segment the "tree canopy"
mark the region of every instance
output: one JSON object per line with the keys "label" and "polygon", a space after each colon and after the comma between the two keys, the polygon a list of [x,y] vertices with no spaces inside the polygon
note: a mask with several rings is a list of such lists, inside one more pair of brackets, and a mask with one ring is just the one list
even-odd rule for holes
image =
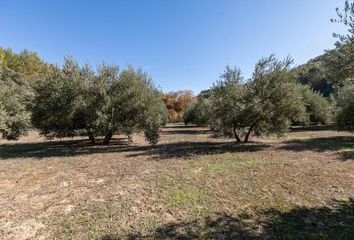
{"label": "tree canopy", "polygon": [[209,99],[198,96],[198,97],[192,100],[188,105],[186,111],[184,115],[184,121],[185,125],[190,124],[190,123],[195,124],[198,126],[207,126],[209,122],[210,114],[210,103]]}
{"label": "tree canopy", "polygon": [[282,61],[277,60],[272,54],[270,57],[263,58],[256,64],[252,79],[247,82],[245,82],[239,69],[227,66],[225,72],[221,76],[212,89],[211,96],[211,124],[213,129],[217,130],[229,135],[233,134],[238,142],[244,141],[248,142],[251,134],[253,133],[258,136],[271,133],[275,133],[280,135],[288,131],[291,121],[306,121],[306,110],[301,98],[300,99],[297,92],[293,87],[294,83],[289,72],[292,61],[288,58]]}
{"label": "tree canopy", "polygon": [[[29,110],[28,112],[24,103],[26,99],[26,91],[25,87],[18,74],[10,69],[4,66],[0,66],[0,86],[1,84],[0,93],[0,134],[2,138],[10,140],[14,140],[18,139],[21,135],[25,134],[30,126],[30,115]],[[21,93],[21,89],[24,91]]]}
{"label": "tree canopy", "polygon": [[87,134],[94,144],[97,136],[104,136],[104,142],[107,143],[111,140],[113,133],[120,133],[129,136],[137,132],[144,131],[147,139],[152,143],[156,143],[158,139],[158,130],[164,119],[164,106],[160,98],[160,93],[152,83],[148,75],[140,70],[136,70],[130,67],[120,72],[118,66],[102,64],[97,70],[97,74],[87,65],[80,68],[78,64],[71,58],[67,58],[61,69],[53,68],[50,72],[47,80],[39,82],[35,88],[35,97],[32,106],[32,117],[34,126],[40,129],[41,133],[48,137],[64,137],[77,135],[82,133]]}

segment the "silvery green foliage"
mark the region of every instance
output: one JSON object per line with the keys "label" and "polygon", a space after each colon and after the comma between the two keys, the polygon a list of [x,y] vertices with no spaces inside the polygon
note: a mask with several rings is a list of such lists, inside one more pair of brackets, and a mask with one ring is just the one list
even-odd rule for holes
{"label": "silvery green foliage", "polygon": [[247,125],[242,122],[243,118],[242,114],[243,114],[245,107],[245,89],[246,87],[243,83],[243,78],[239,69],[227,66],[224,72],[220,77],[220,78],[214,85],[211,91],[210,104],[211,102],[211,115],[210,124],[211,128],[226,135],[234,135],[237,141],[241,141],[238,131],[243,129],[242,125]]}
{"label": "silvery green foliage", "polygon": [[144,72],[140,70],[135,70],[131,67],[126,68],[128,69],[122,71],[119,76],[119,81],[112,85],[112,92],[113,90],[112,100],[114,111],[114,117],[116,121],[115,131],[120,132],[129,136],[136,132],[143,131],[148,141],[153,144],[157,143],[158,139],[158,133],[159,127],[163,124],[165,107],[160,97],[160,93],[154,86],[149,76]]}
{"label": "silvery green foliage", "polygon": [[354,2],[346,0],[343,9],[337,8],[337,19],[332,19],[332,22],[343,24],[347,29],[347,34],[333,34],[337,38],[336,47],[327,62],[330,71],[329,73],[334,82],[337,87],[342,87],[349,84],[354,84],[354,25]]}
{"label": "silvery green foliage", "polygon": [[33,121],[36,127],[40,129],[42,134],[48,137],[54,137],[73,136],[85,132],[93,143],[97,137],[103,136],[105,144],[109,142],[115,133],[122,134],[129,136],[135,133],[144,132],[148,140],[153,144],[157,143],[159,127],[163,122],[164,107],[159,96],[159,91],[155,88],[147,74],[140,70],[136,70],[130,67],[120,72],[118,66],[103,64],[94,72],[89,65],[81,67],[71,58],[66,58],[63,68],[53,68],[48,79],[39,83],[36,89],[35,98],[33,104]]}
{"label": "silvery green foliage", "polygon": [[338,18],[331,21],[343,24],[348,30],[346,34],[335,34],[338,40],[336,44],[335,55],[334,53],[328,64],[331,69],[331,72],[335,80],[336,90],[334,98],[335,102],[335,119],[338,130],[347,131],[354,131],[354,55],[354,2],[350,1],[345,1],[344,8],[342,9],[337,8],[337,12]]}
{"label": "silvery green foliage", "polygon": [[35,127],[39,129],[42,134],[49,138],[58,137],[67,137],[76,135],[77,124],[74,120],[80,103],[79,100],[83,92],[82,82],[80,76],[80,69],[77,63],[71,58],[66,58],[62,68],[54,67],[51,68],[47,78],[43,81],[38,82],[34,88],[35,92],[35,96],[32,102],[32,121]]}
{"label": "silvery green foliage", "polygon": [[188,105],[186,111],[184,115],[184,122],[186,125],[190,123],[195,124],[198,126],[207,126],[209,122],[210,114],[210,104],[209,99],[198,96],[197,98],[192,100]]}
{"label": "silvery green foliage", "polygon": [[[331,118],[330,109],[330,104],[328,100],[320,93],[316,91],[313,90],[310,86],[311,85],[304,85],[296,83],[295,83],[293,88],[297,89],[299,96],[302,100],[305,106],[307,115],[308,115],[308,120],[312,123],[317,123],[326,124],[329,120]],[[304,125],[308,122],[300,122]]]}
{"label": "silvery green foliage", "polygon": [[242,141],[247,142],[251,134],[259,136],[266,134],[274,133],[280,135],[286,132],[289,128],[292,121],[306,121],[306,110],[301,98],[300,99],[293,87],[294,83],[289,72],[292,60],[288,58],[283,61],[279,61],[272,54],[270,57],[261,59],[256,65],[252,78],[246,82],[242,78],[240,70],[228,66],[220,79],[216,83],[212,89],[211,98],[211,127],[216,130],[225,134],[234,135],[238,142]]}

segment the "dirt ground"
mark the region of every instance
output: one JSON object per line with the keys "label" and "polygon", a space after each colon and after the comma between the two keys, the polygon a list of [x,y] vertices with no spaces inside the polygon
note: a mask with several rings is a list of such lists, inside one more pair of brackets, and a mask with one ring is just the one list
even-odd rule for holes
{"label": "dirt ground", "polygon": [[66,139],[51,141],[43,139],[35,131],[16,142],[2,142],[0,146],[0,239],[99,239],[103,240],[126,239],[354,239],[354,140],[352,136],[324,128],[295,129],[285,137],[252,138],[253,142],[248,144],[237,144],[231,139],[213,137],[209,129],[190,126],[170,125],[162,130],[159,144],[152,147],[146,144],[141,136],[134,136],[134,143],[116,135],[111,144],[93,146],[84,138]]}

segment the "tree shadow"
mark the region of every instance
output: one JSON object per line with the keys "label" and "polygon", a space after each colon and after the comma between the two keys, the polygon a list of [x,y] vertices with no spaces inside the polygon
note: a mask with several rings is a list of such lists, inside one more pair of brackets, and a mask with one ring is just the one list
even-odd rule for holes
{"label": "tree shadow", "polygon": [[[354,239],[354,198],[347,201],[342,202],[334,201],[328,206],[308,208],[309,207],[301,207],[295,208],[287,212],[271,209],[253,214],[241,214],[237,216],[229,216],[224,213],[219,213],[212,217],[208,217],[198,220],[173,223],[167,224],[152,230],[149,234],[135,233],[124,237],[124,239],[169,239],[174,240],[187,239],[340,239],[344,240]],[[105,235],[100,240],[111,240],[122,239],[120,235]]]}
{"label": "tree shadow", "polygon": [[253,234],[251,229],[242,221],[242,218],[229,216],[223,213],[218,213],[211,217],[207,217],[201,220],[188,221],[168,224],[162,226],[155,229],[149,234],[134,233],[123,237],[118,235],[111,234],[103,236],[100,240],[110,240],[127,239],[131,240],[154,239],[158,240],[162,239],[179,240],[202,239],[255,239],[257,238],[256,234]]}
{"label": "tree shadow", "polygon": [[233,141],[222,142],[200,141],[196,142],[188,141],[181,141],[183,142],[178,142],[159,144],[151,147],[148,151],[142,151],[134,153],[129,154],[128,157],[146,156],[150,156],[154,159],[160,159],[183,158],[188,158],[197,156],[202,155],[210,155],[227,153],[240,152],[251,152],[260,151],[270,146],[266,144],[260,143],[252,143],[244,144],[236,143]]}
{"label": "tree shadow", "polygon": [[52,141],[48,141],[29,143],[18,143],[4,144],[0,145],[0,159],[23,158],[40,158],[53,157],[70,156],[90,154],[103,152],[107,149],[112,148],[117,148],[127,146],[130,144],[126,139],[122,138],[113,138],[112,143],[108,145],[98,144],[94,145],[89,141],[84,139],[76,140],[68,140],[60,141],[56,140]]}
{"label": "tree shadow", "polygon": [[291,128],[291,132],[298,132],[315,131],[332,131],[336,130],[336,129],[335,125],[311,125],[307,126],[292,126]]}
{"label": "tree shadow", "polygon": [[274,236],[279,239],[354,239],[354,199],[350,199],[347,201],[334,201],[328,206],[324,206],[311,208],[303,207],[295,208],[288,212],[282,212],[275,209],[271,209],[262,213],[266,216],[266,220],[263,224],[264,233],[269,236]]}
{"label": "tree shadow", "polygon": [[126,153],[126,157],[146,156],[152,159],[160,159],[181,158],[192,157],[198,155],[204,155],[219,154],[229,152],[246,152],[259,151],[269,146],[268,145],[255,143],[245,144],[237,144],[231,141],[225,142],[211,142],[207,141],[203,142],[192,142],[188,141],[167,143],[163,143],[153,146],[147,145],[137,146],[125,139],[112,139],[111,143],[107,145],[100,144],[96,145],[92,145],[89,141],[85,140],[57,141],[51,141],[35,143],[30,143],[6,144],[0,145],[0,159],[27,158],[38,158],[38,159],[54,157],[87,155],[101,153]]}
{"label": "tree shadow", "polygon": [[169,130],[163,131],[162,130],[161,135],[172,135],[170,134],[177,135],[190,135],[207,134],[211,134],[212,132],[211,130],[207,129],[194,129],[196,128],[187,129],[189,128],[185,129],[181,128],[177,130]]}
{"label": "tree shadow", "polygon": [[177,124],[179,123],[175,124],[169,124],[163,127],[162,129],[185,129],[194,128],[198,128],[198,126],[194,124],[190,124],[186,125],[182,123]]}
{"label": "tree shadow", "polygon": [[163,128],[163,132],[162,130],[161,133],[162,135],[177,134],[184,135],[189,134],[193,135],[200,134],[207,134],[213,132],[207,127],[199,127],[193,124],[191,125],[169,125]]}
{"label": "tree shadow", "polygon": [[354,137],[335,136],[335,137],[314,138],[306,139],[298,139],[292,140],[285,142],[285,145],[281,146],[280,149],[283,149],[297,152],[309,150],[310,151],[322,152],[329,151],[340,151],[340,155],[342,156],[344,160],[354,159]]}

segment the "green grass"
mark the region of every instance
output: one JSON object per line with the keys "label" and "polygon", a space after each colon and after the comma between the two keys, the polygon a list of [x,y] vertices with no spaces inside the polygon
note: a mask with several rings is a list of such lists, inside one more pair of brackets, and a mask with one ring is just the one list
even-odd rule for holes
{"label": "green grass", "polygon": [[201,190],[194,187],[190,187],[192,188],[187,188],[174,190],[170,192],[167,198],[167,205],[172,207],[176,207],[182,205],[186,205],[190,207],[200,204],[204,203],[206,200],[206,194]]}
{"label": "green grass", "polygon": [[297,135],[299,136],[287,136],[286,139],[289,140],[305,141],[310,139],[313,137],[305,135],[299,135],[301,136]]}
{"label": "green grass", "polygon": [[256,167],[256,162],[254,160],[248,159],[249,160],[244,160],[243,163],[244,165],[250,168],[252,168]]}
{"label": "green grass", "polygon": [[239,169],[241,169],[243,160],[242,159],[231,154],[225,153],[227,154],[222,154],[215,156],[215,155],[211,157],[205,158],[205,156],[194,159],[189,162],[190,176],[196,175],[203,175],[206,177],[212,177],[221,175],[226,174],[226,175],[231,174],[239,173]]}

